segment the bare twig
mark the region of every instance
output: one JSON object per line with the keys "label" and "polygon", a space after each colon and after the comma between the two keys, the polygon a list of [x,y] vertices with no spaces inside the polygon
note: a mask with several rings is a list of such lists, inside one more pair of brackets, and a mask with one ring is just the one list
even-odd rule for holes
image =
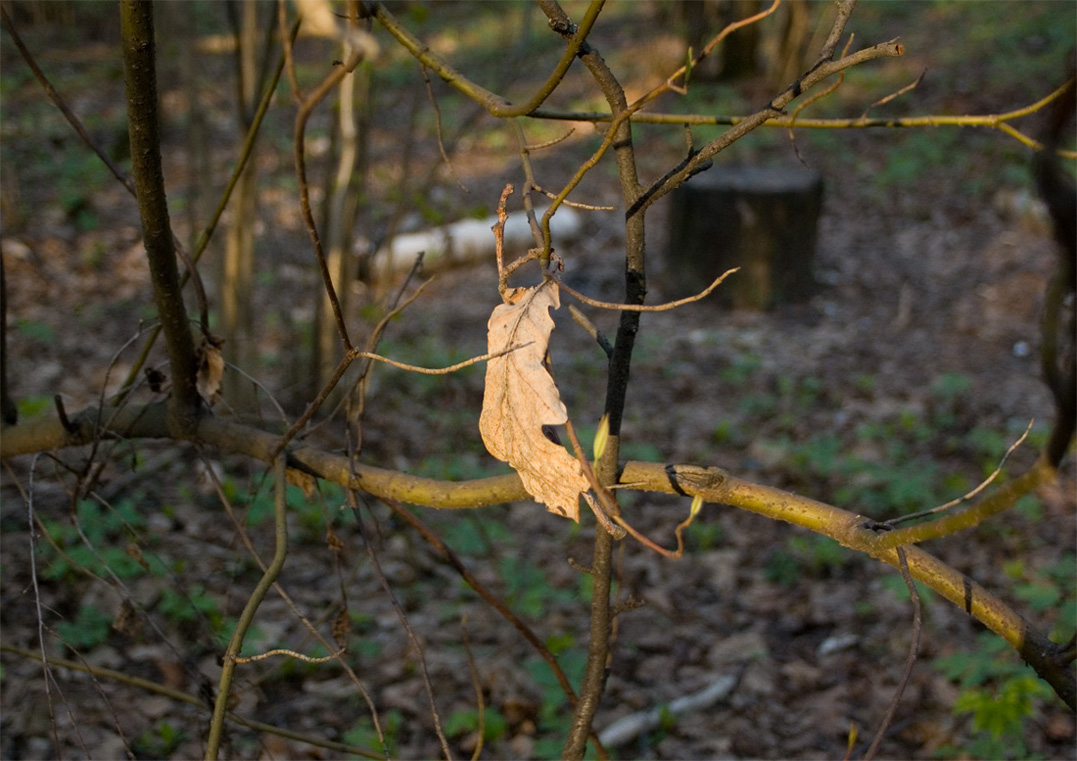
{"label": "bare twig", "polygon": [[[279,27],[282,31],[283,62],[286,69],[291,92],[297,103],[302,103],[304,99],[297,77],[293,53],[294,35],[284,36],[283,31],[287,26],[287,7],[286,0],[278,0],[278,11]],[[301,16],[297,16],[294,28],[297,30],[302,20]]]}
{"label": "bare twig", "polygon": [[553,655],[539,636],[499,598],[472,573],[441,537],[398,501],[391,499],[382,499],[398,516],[418,531],[425,541],[429,543],[445,562],[453,568],[467,584],[522,635],[548,665],[571,704],[575,706],[577,698],[569,680]]}
{"label": "bare twig", "polygon": [[[204,709],[206,704],[203,697],[155,682],[118,671],[62,658],[43,655],[8,643],[2,643],[0,650],[42,662],[47,666],[52,666],[89,673],[133,686],[151,693],[161,695],[177,702],[185,703],[199,709]],[[225,715],[229,721],[256,731],[293,740],[329,750],[374,759],[383,759],[384,755],[373,753],[368,749],[284,729],[262,722],[245,718],[230,711]]]}
{"label": "bare twig", "polygon": [[375,18],[391,35],[421,63],[432,70],[451,86],[483,106],[493,116],[505,118],[527,115],[539,107],[561,82],[575,58],[587,49],[585,40],[604,5],[604,0],[593,0],[579,26],[571,25],[555,30],[567,39],[566,49],[558,63],[545,81],[527,101],[515,105],[469,80],[404,28],[380,2],[375,7]]}
{"label": "bare twig", "polygon": [[476,698],[477,715],[476,742],[472,755],[472,761],[476,761],[480,758],[484,743],[486,720],[485,701],[481,682],[477,667],[467,633],[465,616],[461,621],[461,630],[462,640],[468,660],[470,674]]}
{"label": "bare twig", "polygon": [[885,521],[884,524],[891,527],[895,526],[899,523],[917,519],[939,513],[968,501],[980,493],[999,476],[1005,463],[1010,456],[1027,438],[1034,424],[1032,419],[1023,434],[1009,447],[1000,460],[995,470],[976,487],[960,497],[938,506],[927,510],[896,517]]}
{"label": "bare twig", "polygon": [[[997,114],[963,115],[946,115],[942,114],[892,118],[864,118],[802,119],[789,116],[771,115],[758,126],[783,128],[814,129],[913,128],[931,126],[981,127],[999,130],[1013,137],[1023,144],[1036,150],[1044,150],[1043,144],[1010,126],[1008,122],[1037,112],[1063,95],[1075,84],[1072,78],[1042,99],[1022,108]],[[680,114],[652,112],[642,112],[632,115],[631,122],[648,124],[737,126],[754,117],[751,115]],[[531,117],[553,120],[563,120],[602,123],[613,120],[610,113],[540,110]],[[1077,151],[1058,148],[1054,151],[1062,158],[1077,159]]]}
{"label": "bare twig", "polygon": [[[583,202],[571,201],[566,199],[562,203],[567,206],[578,209],[594,211],[613,211],[617,208],[614,206],[588,204]],[[556,199],[557,195],[535,184],[532,189],[551,199]]]}
{"label": "bare twig", "polygon": [[538,144],[527,144],[525,148],[529,151],[535,151],[544,149],[556,145],[570,137],[575,131],[576,127],[570,127],[567,132],[560,136]]}
{"label": "bare twig", "polygon": [[284,457],[277,457],[274,462],[274,482],[275,548],[273,560],[266,569],[247,601],[238,619],[231,640],[222,658],[222,670],[214,706],[214,710],[206,743],[206,760],[213,761],[218,757],[234,673],[246,634],[253,622],[254,616],[268,591],[275,583],[284,565],[287,554],[286,466]]}
{"label": "bare twig", "polygon": [[867,107],[861,115],[861,119],[866,118],[868,112],[872,109],[890,102],[904,94],[909,92],[918,87],[926,73],[925,69],[913,82],[890,94],[876,101]]}
{"label": "bare twig", "polygon": [[355,490],[348,490],[348,501],[376,577],[393,608],[401,625],[405,632],[418,660],[420,672],[430,707],[436,733],[447,761],[452,761],[452,755],[443,731],[427,667],[423,648],[409,622],[406,614],[396,597],[382,571],[379,558],[367,533],[360,515],[358,501]]}
{"label": "bare twig", "polygon": [[339,84],[342,79],[354,70],[365,54],[365,49],[355,45],[347,62],[336,67],[301,104],[295,118],[294,157],[300,196],[301,211],[311,239],[322,280],[323,288],[331,306],[343,346],[348,352],[353,349],[343,314],[310,205],[309,188],[306,175],[305,134],[306,124],[314,108]]}
{"label": "bare twig", "polygon": [[596,342],[607,356],[607,358],[611,357],[613,353],[613,348],[609,341],[586,316],[574,305],[569,304],[569,309],[574,321],[582,327]]}
{"label": "bare twig", "polygon": [[457,175],[445,148],[442,131],[442,121],[441,112],[429,76],[427,66],[419,65],[426,88],[429,100],[433,108],[435,116],[435,128],[438,147],[443,160],[448,171],[459,188],[465,193],[469,192]]}
{"label": "bare twig", "polygon": [[[197,264],[207,247],[235,187],[243,173],[250,157],[266,113],[271,102],[284,66],[283,56],[278,62],[275,72],[263,91],[263,95],[250,126],[232,172],[212,217],[200,235],[191,255],[191,260]],[[124,388],[132,386],[144,366],[161,329],[158,325],[145,344],[139,356],[133,364],[124,384]],[[298,32],[299,24],[297,19],[285,39],[292,40]],[[181,277],[180,288],[184,287],[190,276],[190,270]]]}
{"label": "bare twig", "polygon": [[8,32],[23,58],[32,71],[46,93],[86,145],[96,154],[118,181],[122,183],[133,196],[137,195],[133,179],[114,162],[105,151],[98,146],[83,126],[77,116],[73,113],[37,64],[35,59],[26,47],[8,14],[6,6],[0,8],[0,18],[3,22],[4,29]]}
{"label": "bare twig", "polygon": [[706,288],[695,295],[657,305],[651,305],[616,303],[605,302],[592,299],[568,286],[559,278],[555,278],[558,286],[583,303],[593,307],[616,311],[653,312],[668,311],[700,300],[711,294],[724,280],[727,276],[738,271],[739,267],[728,270],[717,278]]}
{"label": "bare twig", "polygon": [[517,344],[497,352],[480,355],[444,368],[425,368],[396,361],[373,353],[352,349],[343,357],[329,380],[316,397],[277,444],[276,453],[282,451],[292,439],[314,415],[337,384],[351,363],[358,358],[365,358],[385,363],[408,371],[431,375],[445,375],[478,363],[504,355],[529,344]]}
{"label": "bare twig", "polygon": [[620,515],[614,517],[615,522],[622,527],[638,541],[654,551],[670,559],[677,559],[683,556],[684,548],[683,532],[694,520],[699,513],[703,503],[702,499],[697,496],[692,502],[689,515],[675,527],[675,538],[678,547],[674,550],[668,550],[657,544],[641,533],[637,531]]}
{"label": "bare twig", "polygon": [[[625,535],[625,530],[614,525],[611,519],[611,514],[615,520],[618,508],[614,499],[598,480],[586,456],[583,451],[571,421],[566,421],[565,426],[572,445],[574,454],[582,469],[584,474],[598,498],[601,506],[592,499],[589,494],[583,494],[585,500],[597,519],[600,526],[615,539],[623,539]],[[613,513],[606,513],[607,508]]]}
{"label": "bare twig", "polygon": [[910,595],[910,600],[913,607],[913,625],[912,636],[903,671],[890,704],[872,743],[864,756],[865,761],[871,761],[875,756],[895,715],[902,696],[911,676],[913,667],[918,656],[922,625],[922,604],[909,569],[904,549],[898,546],[897,551],[901,573]]}
{"label": "bare twig", "polygon": [[236,664],[249,664],[275,657],[282,656],[286,656],[310,664],[322,664],[337,660],[344,654],[345,650],[341,649],[327,656],[315,657],[305,655],[290,649],[282,648],[276,648],[253,656],[235,657]]}
{"label": "bare twig", "polygon": [[[424,255],[421,251],[389,304],[389,310],[378,322],[368,336],[365,350],[374,353],[384,331],[395,317],[411,304],[418,299],[427,286],[434,281],[431,277],[422,282],[408,298],[402,302],[403,295],[413,279],[421,272]],[[351,444],[354,448],[353,457],[362,451],[363,439],[361,423],[366,403],[366,394],[373,365],[373,360],[367,360],[361,367],[353,387],[353,393],[348,395],[348,417],[353,437]]]}

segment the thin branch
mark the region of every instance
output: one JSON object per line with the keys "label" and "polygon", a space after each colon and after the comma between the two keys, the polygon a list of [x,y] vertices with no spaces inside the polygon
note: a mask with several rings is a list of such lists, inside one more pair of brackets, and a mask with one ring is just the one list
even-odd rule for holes
{"label": "thin branch", "polygon": [[[616,210],[616,206],[606,205],[597,205],[574,201],[564,200],[563,204],[570,207],[583,210],[596,211],[612,211]],[[553,200],[558,196],[538,185],[533,185],[532,189]]]}
{"label": "thin branch", "polygon": [[606,336],[600,332],[594,324],[574,305],[569,304],[569,309],[574,321],[578,324],[593,338],[603,351],[608,359],[613,355],[613,348]]}
{"label": "thin branch", "polygon": [[399,362],[373,353],[351,349],[341,360],[328,381],[315,399],[309,404],[304,412],[293,424],[286,434],[282,436],[276,448],[277,453],[283,450],[313,416],[340,380],[351,363],[359,358],[365,358],[386,363],[404,370],[430,375],[442,375],[457,371],[479,362],[503,356],[529,344],[517,344],[496,352],[480,355],[444,368],[426,368]]}
{"label": "thin branch", "polygon": [[428,70],[426,66],[421,65],[420,68],[430,102],[435,114],[435,126],[437,143],[441,156],[450,175],[461,190],[465,193],[469,192],[457,175],[445,148],[442,130],[442,115],[429,76]]}
{"label": "thin branch", "polygon": [[[702,498],[705,503],[730,506],[797,525],[834,539],[844,546],[899,568],[897,549],[886,544],[899,530],[880,535],[859,515],[775,488],[739,479],[717,468],[628,461],[616,474],[616,484],[635,490]],[[376,496],[443,509],[466,509],[530,499],[517,474],[457,482],[423,478],[359,463],[350,458],[300,444],[288,449],[288,466],[329,481]],[[1072,709],[1077,703],[1077,681],[1063,657],[1063,646],[1057,645],[1005,603],[961,573],[914,546],[905,548],[911,575],[988,627],[1011,645]],[[56,419],[40,418],[5,429],[0,442],[0,459],[33,452],[84,444],[98,437],[171,438],[164,403],[104,412],[91,408],[70,417],[79,434],[69,434]],[[244,455],[271,463],[280,436],[224,419],[201,417],[194,439],[225,452]],[[1019,496],[1057,478],[1055,469],[1041,459],[1033,468],[1004,487],[1005,495],[996,494],[979,504],[1002,500],[1011,505]],[[109,430],[98,430],[94,424],[97,419],[111,420]]]}
{"label": "thin branch", "polygon": [[294,131],[294,158],[299,189],[301,212],[314,247],[314,251],[321,275],[323,288],[331,306],[343,346],[350,352],[353,348],[342,311],[310,205],[309,188],[306,175],[305,142],[306,123],[314,109],[340,82],[343,78],[353,71],[363,57],[365,50],[361,47],[355,46],[347,62],[334,68],[308,98],[303,100],[296,115]]}
{"label": "thin branch", "polygon": [[419,664],[419,669],[429,703],[437,737],[441,745],[442,751],[447,761],[452,761],[452,755],[443,731],[426,662],[423,648],[409,622],[406,614],[389,584],[382,570],[379,558],[367,533],[362,522],[355,490],[348,490],[348,500],[377,580],[388,598],[413,649]]}
{"label": "thin branch", "polygon": [[[291,92],[297,103],[302,103],[304,99],[297,77],[293,51],[293,46],[295,38],[295,34],[287,37],[282,34],[283,62],[286,69]],[[283,31],[287,26],[287,7],[286,0],[278,0],[278,16],[279,28]],[[297,31],[302,22],[302,16],[298,15],[293,27]]]}
{"label": "thin branch", "polygon": [[481,757],[482,750],[484,745],[486,721],[486,706],[480,677],[467,633],[465,614],[461,621],[461,628],[462,642],[467,656],[472,684],[475,693],[477,713],[476,742],[472,754],[471,761],[478,761]]}
{"label": "thin branch", "polygon": [[222,668],[207,740],[206,761],[215,761],[219,752],[234,673],[245,637],[253,622],[254,616],[269,590],[277,580],[284,565],[287,554],[286,460],[282,456],[274,460],[274,482],[275,548],[273,560],[266,569],[247,601],[238,619],[230,642],[223,656]]}
{"label": "thin branch", "polygon": [[[543,229],[536,220],[530,192],[538,186],[530,158],[531,149],[528,145],[519,119],[512,119],[510,123],[517,141],[520,157],[521,165],[524,171],[526,180],[522,193],[526,215],[537,249],[537,255],[544,270],[548,266],[549,258],[552,251],[552,244],[548,223]],[[514,268],[532,258],[536,258],[535,252],[529,252],[528,256],[514,264]]]}
{"label": "thin branch", "polygon": [[1031,468],[1020,476],[1000,488],[997,492],[979,502],[939,519],[879,535],[874,543],[876,547],[889,549],[906,544],[912,544],[956,533],[978,525],[989,518],[1013,507],[1019,498],[1044,483],[1055,479],[1057,471],[1042,455]]}
{"label": "thin branch", "polygon": [[[275,93],[284,65],[283,55],[278,61],[274,74],[263,91],[263,95],[248,131],[232,172],[212,217],[200,235],[191,254],[192,261],[197,264],[201,258],[229,202],[231,195],[249,160],[266,113]],[[144,366],[162,328],[158,325],[144,345],[138,357],[134,362],[122,387],[126,388],[132,386]],[[293,39],[298,32],[299,24],[298,19],[293,25],[286,39]],[[189,279],[190,270],[181,277],[180,288],[184,287]]]}
{"label": "thin branch", "polygon": [[585,41],[606,0],[593,0],[578,27],[556,31],[568,37],[566,48],[560,60],[546,80],[526,102],[514,106],[505,99],[469,80],[399,24],[395,17],[380,2],[375,6],[374,13],[376,19],[396,40],[424,66],[432,70],[451,86],[481,105],[494,117],[508,118],[527,115],[539,107],[561,82],[575,58],[587,49]]}
{"label": "thin branch", "polygon": [[555,278],[558,286],[580,301],[592,307],[616,311],[655,312],[669,311],[688,304],[704,299],[714,291],[724,280],[727,276],[738,271],[739,267],[728,270],[718,277],[706,288],[695,295],[657,305],[614,303],[595,300],[566,285],[560,278]]}
{"label": "thin branch", "polygon": [[351,351],[352,358],[364,358],[381,362],[406,371],[429,375],[444,375],[452,373],[481,362],[500,357],[531,344],[530,343],[516,344],[496,352],[479,355],[443,368],[430,368],[403,363],[380,355],[364,351]]}
{"label": "thin branch", "polygon": [[0,15],[4,28],[12,38],[24,60],[30,68],[47,95],[61,112],[85,144],[96,154],[118,181],[122,183],[133,196],[137,195],[133,179],[115,163],[108,154],[95,143],[78,118],[70,109],[40,68],[22,40],[7,11],[7,7],[0,8]]}
{"label": "thin branch", "polygon": [[908,589],[913,610],[912,635],[902,675],[896,688],[894,695],[873,741],[864,757],[865,761],[871,761],[878,751],[889,727],[892,723],[902,696],[911,677],[913,667],[918,656],[922,629],[922,603],[909,569],[905,551],[900,546],[897,551],[902,576]]}
{"label": "thin branch", "polygon": [[1026,440],[1033,427],[1034,421],[1032,419],[1022,435],[1009,447],[1000,460],[995,470],[977,486],[962,496],[931,509],[901,516],[883,522],[887,526],[892,527],[900,523],[925,517],[944,511],[968,501],[980,493],[999,476],[1005,463],[1013,452]]}
{"label": "thin branch", "polygon": [[869,111],[879,106],[884,105],[909,92],[917,88],[921,83],[926,73],[926,69],[911,83],[869,105],[863,112],[860,118],[865,119]]}
{"label": "thin branch", "polygon": [[176,254],[171,231],[161,163],[152,5],[124,0],[120,3],[126,95],[133,171],[144,238],[156,302],[165,336],[172,371],[171,422],[178,432],[189,432],[194,426],[201,403],[195,384],[197,365],[193,340],[180,288]]}
{"label": "thin branch", "polygon": [[[1021,108],[996,114],[964,115],[933,115],[887,118],[821,118],[803,119],[790,116],[771,116],[757,126],[767,127],[813,129],[913,128],[931,126],[983,127],[1002,131],[1035,150],[1043,150],[1044,146],[1006,123],[1037,112],[1066,93],[1074,84],[1072,77],[1041,100]],[[630,122],[651,124],[738,126],[756,115],[724,115],[641,112],[632,115]],[[610,113],[540,110],[532,114],[531,118],[599,123],[612,121]],[[1077,151],[1057,149],[1057,156],[1070,159],[1077,158]]]}
{"label": "thin branch", "polygon": [[[166,697],[174,701],[188,704],[202,710],[207,706],[203,697],[122,672],[55,656],[47,656],[43,659],[45,664],[70,670],[91,673],[100,678],[106,678]],[[229,721],[260,732],[289,739],[340,753],[352,754],[373,759],[383,759],[384,755],[373,753],[368,749],[304,734],[243,717],[229,710],[226,715]],[[42,654],[3,642],[0,650],[34,660],[43,661]]]}
{"label": "thin branch", "polygon": [[554,146],[562,142],[575,133],[575,127],[570,127],[568,131],[562,135],[541,143],[535,144],[528,144],[525,146],[528,151],[537,151]]}
{"label": "thin branch", "polygon": [[616,539],[623,539],[626,534],[625,530],[615,526],[611,520],[611,516],[616,516],[619,509],[614,498],[602,485],[597,479],[589,461],[583,451],[570,419],[565,421],[566,431],[570,439],[575,457],[579,463],[584,474],[602,505],[597,504],[589,494],[582,495],[594,514],[600,526],[608,533]]}
{"label": "thin branch", "polygon": [[[389,303],[389,310],[378,322],[370,332],[366,341],[366,351],[374,353],[385,330],[394,318],[410,305],[417,300],[428,285],[434,281],[432,277],[422,282],[408,298],[401,301],[413,278],[421,273],[424,252],[420,252],[395,295]],[[350,422],[353,438],[350,444],[354,449],[355,454],[361,453],[363,444],[362,421],[366,406],[366,395],[370,380],[370,371],[374,365],[373,361],[369,360],[361,366],[354,384],[352,393],[346,397],[348,406],[347,418]]]}
{"label": "thin branch", "polygon": [[717,45],[736,30],[752,25],[773,14],[779,7],[781,0],[774,0],[769,8],[750,16],[731,23],[726,26],[714,37],[707,44],[690,62],[682,66],[667,78],[666,82],[653,89],[633,104],[633,110],[637,110],[663,93],[672,89],[682,94],[687,94],[687,87],[674,85],[676,79],[683,76],[687,79],[688,73],[699,65],[714,49]]}
{"label": "thin branch", "polygon": [[564,672],[553,654],[537,634],[499,598],[488,589],[464,564],[461,560],[436,532],[431,529],[397,500],[383,498],[382,501],[390,507],[398,517],[411,525],[447,564],[451,566],[466,583],[499,614],[515,628],[550,667],[561,688],[572,705],[576,706],[577,696]]}

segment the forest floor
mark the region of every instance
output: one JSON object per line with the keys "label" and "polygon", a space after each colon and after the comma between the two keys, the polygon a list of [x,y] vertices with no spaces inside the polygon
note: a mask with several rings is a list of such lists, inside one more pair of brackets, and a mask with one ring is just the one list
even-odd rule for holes
{"label": "forest floor", "polygon": [[[716,163],[812,167],[826,183],[810,298],[765,312],[724,310],[709,302],[642,316],[622,434],[622,459],[710,465],[879,519],[926,508],[962,495],[979,483],[1033,420],[1029,441],[1006,461],[1002,481],[1031,464],[1055,413],[1039,369],[1039,308],[1058,253],[1028,175],[1031,152],[1000,132],[932,128],[922,131],[798,132],[795,151],[783,130],[751,135]],[[686,554],[672,561],[630,541],[617,551],[617,598],[644,603],[621,614],[596,730],[734,677],[729,693],[705,709],[674,716],[611,751],[618,758],[841,758],[854,725],[861,753],[894,696],[911,639],[913,611],[899,573],[823,538],[731,507],[709,506],[686,533]],[[88,450],[13,462],[4,472],[0,538],[3,645],[38,650],[40,617],[46,621],[49,653],[202,696],[215,687],[219,646],[259,575],[241,539],[245,532],[265,560],[272,552],[271,486],[258,465],[162,442],[111,442],[101,447],[93,496],[69,494]],[[328,631],[346,593],[351,629],[347,658],[378,711],[394,758],[428,758],[441,754],[422,675],[425,668],[454,756],[475,750],[481,685],[487,758],[556,758],[571,711],[551,672],[524,637],[478,597],[428,543],[383,504],[362,500],[362,529],[339,489],[322,483],[312,496],[291,487],[291,547],[280,585],[319,630]],[[116,389],[138,350],[124,345],[153,313],[133,203],[95,165],[44,99],[5,35],[3,42],[3,251],[8,300],[8,368],[23,417],[46,414],[58,392],[73,411]],[[855,113],[928,70],[928,78],[887,113],[991,113],[1027,105],[1055,87],[1068,33],[1056,34],[1058,5],[1001,3],[967,8],[870,3],[855,12],[863,45],[901,35],[908,55],[849,79],[823,113]],[[922,589],[924,628],[919,657],[880,755],[891,758],[1072,757],[1074,716],[1036,680],[1022,682],[1020,660],[953,605]],[[207,711],[111,678],[53,667],[4,651],[0,722],[0,757],[202,757]],[[592,518],[576,526],[530,502],[466,511],[411,510],[528,624],[578,685],[587,645]],[[1059,483],[986,524],[926,548],[1021,610],[1033,624],[1058,636],[1075,628],[1076,500],[1072,454]],[[293,418],[304,408],[315,277],[289,171],[289,104],[272,112],[260,183],[255,373]],[[362,428],[362,462],[452,481],[508,472],[485,453],[478,434],[483,368],[433,378],[379,366],[372,371]],[[340,666],[275,658],[240,668],[235,713],[302,734],[375,749],[369,706]],[[378,352],[403,361],[439,367],[486,351],[486,320],[498,299],[493,261],[445,270],[388,328]],[[83,92],[72,104],[107,141],[125,121],[114,59],[45,25],[26,33],[61,92]],[[447,219],[491,210],[506,180],[521,184],[518,157],[490,121],[449,147],[465,195],[446,172],[424,199]],[[553,372],[577,428],[590,440],[602,411],[606,380],[603,353],[562,308],[551,343]],[[599,299],[616,302],[623,295],[623,212],[587,211],[581,235],[560,247],[566,283]],[[372,194],[392,188],[395,130],[427,97],[413,70],[406,97],[385,96],[372,146]],[[596,29],[595,43],[617,67],[641,61],[643,82],[678,43],[662,37],[618,49],[617,35],[657,11],[641,3]],[[325,655],[288,602],[272,592],[258,614],[251,652],[278,647]],[[666,546],[690,507],[685,499],[624,492],[620,502],[636,528]],[[341,753],[232,724],[227,755],[237,758],[336,758]],[[548,188],[563,182],[596,145],[589,132],[535,155],[535,173]],[[681,135],[641,126],[635,134],[642,175],[656,178],[680,159]],[[660,202],[648,217],[649,303],[664,302],[669,206]],[[184,152],[182,87],[163,85],[171,177],[195,173]],[[983,687],[990,702],[1029,700],[1030,710],[997,711],[994,735],[954,706]],[[619,205],[615,173],[599,167],[580,189],[587,203]],[[729,112],[759,101],[764,84],[705,88]],[[211,133],[230,134],[230,92],[206,90]],[[385,311],[373,288],[356,283],[355,325],[368,326]],[[308,441],[342,449],[344,427],[336,421],[309,432]],[[33,539],[26,524],[28,492],[51,539]],[[618,315],[581,306],[600,331],[613,338]],[[439,160],[435,141],[416,142],[417,164]],[[966,23],[975,33],[955,52],[947,30]],[[389,598],[365,548],[370,545],[396,600]],[[225,174],[233,134],[215,160]],[[451,96],[437,90],[451,130]],[[422,647],[408,641],[397,604]],[[186,178],[175,194],[193,205]],[[371,230],[389,214],[370,211]],[[266,403],[264,425],[278,425]]]}

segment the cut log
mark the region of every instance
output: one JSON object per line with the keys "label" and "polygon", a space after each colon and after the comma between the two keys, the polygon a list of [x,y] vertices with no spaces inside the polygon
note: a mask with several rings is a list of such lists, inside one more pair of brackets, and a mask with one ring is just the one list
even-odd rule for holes
{"label": "cut log", "polygon": [[814,282],[812,270],[823,191],[822,175],[814,171],[798,168],[717,167],[690,180],[671,194],[670,235],[666,263],[666,285],[668,298],[680,298],[697,293],[728,268],[739,267],[740,271],[725,281],[710,299],[735,308],[769,309],[777,305],[804,302],[813,294]]}

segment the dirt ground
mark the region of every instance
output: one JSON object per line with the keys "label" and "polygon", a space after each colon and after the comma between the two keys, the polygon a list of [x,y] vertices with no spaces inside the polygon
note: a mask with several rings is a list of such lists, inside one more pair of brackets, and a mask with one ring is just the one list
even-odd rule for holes
{"label": "dirt ground", "polygon": [[[624,458],[710,465],[878,518],[933,506],[974,487],[1030,422],[1041,444],[1054,410],[1039,371],[1039,313],[1057,251],[1026,172],[1032,153],[999,132],[929,127],[926,131],[798,132],[796,151],[782,130],[748,138],[717,163],[811,166],[825,182],[810,298],[766,312],[728,311],[706,302],[642,317],[623,429]],[[610,750],[616,758],[841,758],[855,724],[861,755],[892,699],[910,642],[912,609],[894,570],[822,542],[801,530],[723,506],[709,506],[689,532],[685,557],[670,561],[630,541],[618,551],[617,599],[643,603],[621,614],[596,730],[734,677],[729,693],[708,707],[674,717]],[[272,555],[272,521],[264,518],[266,475],[255,463],[159,442],[108,442],[98,451],[97,516],[124,514],[127,525],[84,531],[99,556],[140,558],[129,574],[56,573],[57,554],[27,530],[27,494],[48,526],[70,528],[70,489],[90,450],[4,463],[0,540],[3,644],[38,652],[43,620],[48,654],[147,680],[201,699],[216,688],[218,637],[240,610],[259,574],[229,513],[233,507],[262,558]],[[345,597],[352,622],[347,659],[376,707],[396,758],[441,755],[422,675],[425,668],[454,756],[475,751],[476,685],[488,720],[487,758],[556,758],[570,711],[555,682],[524,637],[479,598],[419,535],[384,505],[363,499],[361,530],[339,491],[326,486],[310,498],[292,491],[291,552],[280,582],[296,606],[271,593],[257,615],[256,648],[320,653],[296,610],[327,635]],[[115,182],[50,158],[81,155],[76,140],[48,106],[6,36],[3,41],[3,254],[8,297],[8,368],[24,414],[47,414],[56,393],[75,411],[115,389],[137,354],[139,322],[153,317],[134,205]],[[863,45],[902,34],[907,58],[871,65],[882,73],[851,78],[834,111],[853,114],[926,70],[933,72],[892,113],[989,113],[1026,105],[1060,82],[1053,39],[1040,37],[1058,6],[1032,3],[1015,31],[1002,11],[980,26],[940,4],[861,7]],[[0,758],[201,758],[209,715],[203,702],[192,705],[117,679],[59,667],[46,671],[29,656],[3,652]],[[413,511],[546,642],[575,681],[586,653],[589,562],[594,520],[574,525],[528,502],[464,512]],[[257,223],[257,376],[293,418],[303,409],[315,273],[296,203],[287,144],[294,107],[281,105],[270,116]],[[362,462],[452,480],[507,472],[484,452],[476,429],[483,392],[482,367],[435,379],[382,367],[373,370],[363,427]],[[1038,606],[1024,593],[1077,549],[1072,454],[1059,487],[973,531],[926,548],[1016,606],[1039,628],[1066,627],[1075,594],[1063,579],[1057,602]],[[920,654],[880,756],[891,758],[977,757],[970,717],[953,710],[963,688],[935,660],[963,654],[1016,666],[1016,656],[994,655],[980,626],[947,602],[926,595]],[[240,668],[236,714],[324,740],[375,748],[367,701],[339,666],[274,658]],[[404,361],[441,366],[485,351],[486,320],[498,299],[493,261],[446,270],[390,325],[378,351]],[[26,32],[43,65],[105,140],[124,122],[116,60],[45,23]],[[522,177],[514,149],[493,142],[491,123],[451,148],[463,194],[446,171],[427,197],[450,219],[494,205],[503,184]],[[592,436],[606,393],[603,353],[562,308],[550,346],[554,375],[577,427]],[[608,302],[623,294],[623,211],[587,211],[581,235],[560,248],[569,285]],[[664,36],[617,50],[625,28],[654,21],[662,5],[639,3],[595,31],[595,45],[651,85],[674,43]],[[1074,718],[1054,696],[1041,698],[1017,734],[1027,757],[1072,758]],[[338,758],[342,752],[231,724],[226,754],[236,758]],[[408,98],[385,97],[372,144],[373,195],[392,187]],[[188,202],[194,171],[184,153],[184,93],[164,66],[168,171],[177,196]],[[638,529],[667,546],[689,507],[685,500],[626,492],[622,505]],[[203,96],[222,182],[235,139],[230,90],[205,88]],[[588,132],[534,157],[541,184],[557,188],[596,144]],[[669,210],[663,201],[647,217],[649,302],[663,302]],[[657,178],[680,158],[684,140],[647,126],[635,133],[642,174]],[[613,169],[588,177],[580,199],[618,206]],[[371,287],[357,282],[355,324],[366,330],[378,313]],[[716,92],[736,103],[757,103],[763,84],[755,80]],[[365,549],[368,543],[422,651],[411,643]],[[332,423],[310,431],[307,440],[342,448],[342,426]],[[1012,41],[1027,70],[981,56]],[[1018,473],[1035,458],[1034,442],[1012,454],[1004,478]],[[95,611],[102,635],[72,647],[67,622],[89,631]],[[617,315],[581,306],[600,331],[613,338]],[[437,145],[428,135],[416,143],[416,155],[437,163]],[[956,52],[946,29],[968,23],[967,46]],[[406,91],[427,107],[422,82],[412,69]],[[374,231],[388,216],[375,207],[365,219]],[[225,77],[231,59],[219,55],[211,69]],[[277,423],[268,401],[261,411],[265,426]],[[404,226],[429,224],[411,213]]]}

